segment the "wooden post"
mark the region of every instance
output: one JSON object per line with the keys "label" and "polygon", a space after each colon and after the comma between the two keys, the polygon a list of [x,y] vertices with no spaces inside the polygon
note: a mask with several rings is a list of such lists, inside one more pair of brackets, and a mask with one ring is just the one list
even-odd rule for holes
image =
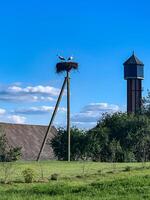
{"label": "wooden post", "polygon": [[68,81],[67,77],[65,77],[65,79],[63,83],[62,88],[59,95],[55,108],[53,113],[48,127],[46,133],[44,137],[44,139],[41,146],[37,159],[37,161],[39,161],[43,150],[47,139],[48,133],[50,132],[51,128],[53,122],[58,109],[58,107],[60,103],[63,93],[65,86]]}
{"label": "wooden post", "polygon": [[68,142],[68,162],[70,162],[70,80],[69,73],[67,70],[67,128]]}

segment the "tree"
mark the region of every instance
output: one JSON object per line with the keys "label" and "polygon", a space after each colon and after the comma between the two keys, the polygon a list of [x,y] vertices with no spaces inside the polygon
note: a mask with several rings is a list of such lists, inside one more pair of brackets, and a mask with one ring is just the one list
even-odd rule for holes
{"label": "tree", "polygon": [[123,162],[124,160],[124,153],[120,144],[120,142],[114,139],[113,139],[109,146],[110,146],[111,156],[111,162]]}
{"label": "tree", "polygon": [[102,116],[101,120],[99,120],[95,128],[89,130],[87,135],[91,138],[90,142],[91,148],[90,147],[91,158],[96,159],[102,161],[116,161],[120,162],[127,161],[133,161],[137,160],[138,161],[149,160],[150,156],[150,118],[146,115],[142,115],[140,114],[136,115],[124,113],[118,113],[110,114],[106,114]]}
{"label": "tree", "polygon": [[[86,132],[75,127],[73,127],[70,132],[71,136],[71,160],[75,160],[84,159],[86,158],[86,152],[87,143],[86,136]],[[67,160],[68,147],[67,142],[68,144],[68,136],[66,130],[63,128],[59,128],[57,133],[51,141],[50,144],[53,149],[55,155],[58,159],[59,160]]]}
{"label": "tree", "polygon": [[[150,116],[147,114],[142,112],[137,114],[130,114],[118,112],[119,113],[107,114],[109,113],[104,114],[95,127],[85,132],[76,128],[71,128],[71,159],[74,160],[84,159],[88,159],[96,161],[109,162],[119,162],[146,161],[150,161]],[[52,139],[51,144],[55,154],[59,160],[67,160],[67,134],[65,129],[59,129],[57,135]]]}
{"label": "tree", "polygon": [[106,127],[99,127],[99,126],[95,128],[90,130],[87,132],[88,144],[87,151],[88,149],[87,155],[88,153],[89,158],[93,160],[94,161],[107,161],[110,153],[109,150],[108,146],[109,138],[109,129]]}
{"label": "tree", "polygon": [[4,134],[2,130],[0,130],[0,162],[8,162],[15,161],[19,159],[21,155],[21,147],[13,147],[9,145],[6,135]]}
{"label": "tree", "polygon": [[148,116],[149,118],[150,116],[150,90],[148,90],[148,92],[147,96],[143,98],[142,105],[142,112],[143,114]]}

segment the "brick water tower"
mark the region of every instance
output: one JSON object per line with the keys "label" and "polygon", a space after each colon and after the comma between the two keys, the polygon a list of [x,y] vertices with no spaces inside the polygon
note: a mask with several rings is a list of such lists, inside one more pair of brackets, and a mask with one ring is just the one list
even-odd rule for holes
{"label": "brick water tower", "polygon": [[134,53],[133,54],[123,65],[124,65],[124,79],[127,80],[127,112],[130,113],[136,113],[140,111],[141,110],[142,100],[142,81],[144,78],[144,64],[136,57]]}

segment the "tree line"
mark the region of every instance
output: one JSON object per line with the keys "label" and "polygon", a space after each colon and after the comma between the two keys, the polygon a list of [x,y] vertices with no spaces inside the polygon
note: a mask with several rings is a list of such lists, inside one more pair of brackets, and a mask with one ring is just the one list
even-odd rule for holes
{"label": "tree line", "polygon": [[[106,113],[102,115],[101,119],[97,123],[97,125],[93,128],[87,131],[79,129],[75,127],[71,128],[71,160],[89,160],[107,162],[135,162],[133,161],[141,162],[150,161],[150,92],[148,92],[148,96],[143,99],[143,105],[141,110],[136,114],[129,114],[121,112],[110,114]],[[67,160],[67,131],[63,128],[59,128],[58,132],[55,136],[51,141],[50,144],[54,151],[55,156],[60,160]]]}
{"label": "tree line", "polygon": [[[77,127],[71,127],[71,160],[88,160],[106,162],[132,162],[136,161],[139,162],[143,162],[150,161],[150,92],[148,92],[148,96],[143,99],[142,109],[136,114],[129,114],[120,112],[111,114],[106,113],[102,115],[101,119],[97,123],[95,127],[87,131],[78,129]],[[68,151],[68,138],[66,130],[63,128],[59,128],[57,133],[52,139],[49,144],[53,149],[55,156],[58,160],[67,160]],[[7,162],[19,160],[21,156],[21,147],[14,147],[10,146],[4,131],[0,128],[0,162]]]}

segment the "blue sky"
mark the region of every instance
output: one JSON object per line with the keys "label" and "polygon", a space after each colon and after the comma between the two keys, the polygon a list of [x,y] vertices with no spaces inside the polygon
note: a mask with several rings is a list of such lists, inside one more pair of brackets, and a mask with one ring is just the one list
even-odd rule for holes
{"label": "blue sky", "polygon": [[[123,79],[123,67],[122,63],[131,55],[133,50],[140,59],[145,63],[144,96],[150,85],[149,77],[150,73],[150,11],[149,13],[150,3],[148,0],[140,1],[98,0],[57,1],[46,0],[40,1],[31,0],[21,1],[17,0],[11,1],[6,0],[0,3],[0,70],[0,120],[7,122],[38,124],[48,124],[54,106],[64,77],[55,73],[55,64],[58,61],[56,55],[60,54],[66,57],[72,55],[79,64],[79,71],[71,74],[71,100],[72,124],[85,128],[93,126],[103,111],[110,111],[125,110],[126,102],[126,83]],[[61,125],[65,126],[66,112],[66,96],[64,95],[55,124]]]}

